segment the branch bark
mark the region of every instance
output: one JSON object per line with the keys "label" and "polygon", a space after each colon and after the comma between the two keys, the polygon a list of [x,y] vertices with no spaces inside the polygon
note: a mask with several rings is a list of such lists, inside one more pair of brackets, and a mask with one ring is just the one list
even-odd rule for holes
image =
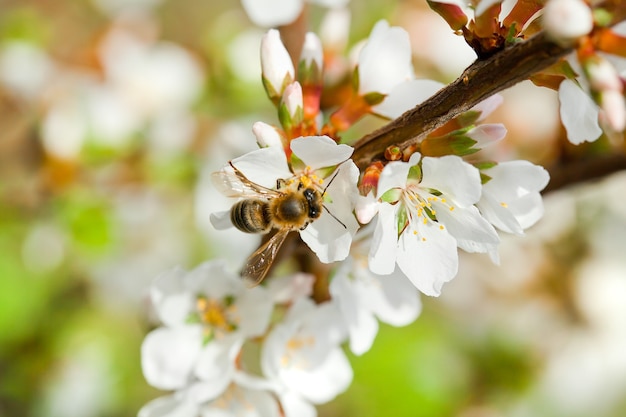
{"label": "branch bark", "polygon": [[529,39],[517,43],[486,59],[477,61],[467,68],[459,78],[439,91],[427,100],[386,125],[360,139],[354,146],[355,150],[352,158],[362,171],[373,161],[383,158],[384,150],[391,145],[397,145],[401,148],[417,143],[431,132],[490,96],[512,86],[555,63],[562,57],[573,51],[572,47],[562,47],[550,41],[544,33],[540,33]]}

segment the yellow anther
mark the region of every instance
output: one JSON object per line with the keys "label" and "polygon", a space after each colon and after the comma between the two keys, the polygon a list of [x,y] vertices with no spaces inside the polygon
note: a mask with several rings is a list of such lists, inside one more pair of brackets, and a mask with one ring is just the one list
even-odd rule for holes
{"label": "yellow anther", "polygon": [[505,208],[508,208],[508,204],[504,202],[501,202],[500,205]]}
{"label": "yellow anther", "polygon": [[422,237],[422,241],[426,241],[427,239],[424,237]]}
{"label": "yellow anther", "polygon": [[432,215],[436,215],[436,210],[431,210]]}
{"label": "yellow anther", "polygon": [[423,222],[425,224],[427,224],[427,219],[428,218],[424,217]]}
{"label": "yellow anther", "polygon": [[414,230],[413,233],[415,235],[417,235],[417,231]]}
{"label": "yellow anther", "polygon": [[442,225],[439,226],[440,230],[444,230],[444,226]]}
{"label": "yellow anther", "polygon": [[442,203],[446,203],[446,199],[444,198],[442,198],[441,201]]}
{"label": "yellow anther", "polygon": [[451,211],[455,210],[454,209],[454,207],[452,206],[448,209]]}

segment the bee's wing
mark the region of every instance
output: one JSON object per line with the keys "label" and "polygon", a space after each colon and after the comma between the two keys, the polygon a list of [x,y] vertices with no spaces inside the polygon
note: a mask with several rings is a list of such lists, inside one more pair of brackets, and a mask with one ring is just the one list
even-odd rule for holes
{"label": "bee's wing", "polygon": [[268,199],[277,197],[283,194],[279,192],[255,183],[250,180],[231,163],[230,166],[222,170],[212,173],[212,180],[217,189],[223,194],[229,197],[258,198],[263,198]]}
{"label": "bee's wing", "polygon": [[290,231],[287,227],[279,230],[272,237],[249,257],[242,271],[242,276],[250,287],[256,286],[263,280],[270,268],[277,254],[279,249]]}

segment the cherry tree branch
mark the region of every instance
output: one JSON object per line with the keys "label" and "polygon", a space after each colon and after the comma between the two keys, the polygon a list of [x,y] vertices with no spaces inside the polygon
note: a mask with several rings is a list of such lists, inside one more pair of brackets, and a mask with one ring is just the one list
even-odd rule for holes
{"label": "cherry tree branch", "polygon": [[487,98],[526,79],[530,76],[554,64],[562,57],[573,51],[572,47],[562,47],[550,41],[544,33],[540,33],[529,39],[519,42],[484,60],[478,60],[468,67],[458,79],[443,88],[430,98],[386,125],[360,139],[354,146],[355,150],[352,158],[362,171],[373,161],[383,158],[384,149],[393,144],[403,148],[419,142],[428,134]]}
{"label": "cherry tree branch", "polygon": [[542,193],[548,193],[565,187],[571,185],[605,177],[605,176],[619,171],[626,170],[626,156],[622,153],[590,157],[587,159],[556,163],[555,165],[547,167],[550,174],[550,182]]}

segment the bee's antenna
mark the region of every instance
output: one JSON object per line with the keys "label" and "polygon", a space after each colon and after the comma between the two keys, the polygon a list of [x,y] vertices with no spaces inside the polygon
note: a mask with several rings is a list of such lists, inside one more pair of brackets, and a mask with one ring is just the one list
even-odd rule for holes
{"label": "bee's antenna", "polygon": [[347,226],[340,220],[331,212],[330,211],[325,205],[322,205],[323,208],[339,223],[345,228],[343,229],[347,229]]}
{"label": "bee's antenna", "polygon": [[[323,197],[327,189],[337,176],[339,172],[340,168],[338,168],[335,173],[330,180],[326,185],[321,195]],[[345,228],[343,229],[347,229],[347,226],[340,220],[324,205],[322,205],[325,210],[339,223]]]}
{"label": "bee's antenna", "polygon": [[340,170],[340,168],[338,168],[335,173],[332,177],[330,181],[326,184],[325,188],[323,190],[322,195],[323,197],[327,189],[331,184],[337,176]]}

